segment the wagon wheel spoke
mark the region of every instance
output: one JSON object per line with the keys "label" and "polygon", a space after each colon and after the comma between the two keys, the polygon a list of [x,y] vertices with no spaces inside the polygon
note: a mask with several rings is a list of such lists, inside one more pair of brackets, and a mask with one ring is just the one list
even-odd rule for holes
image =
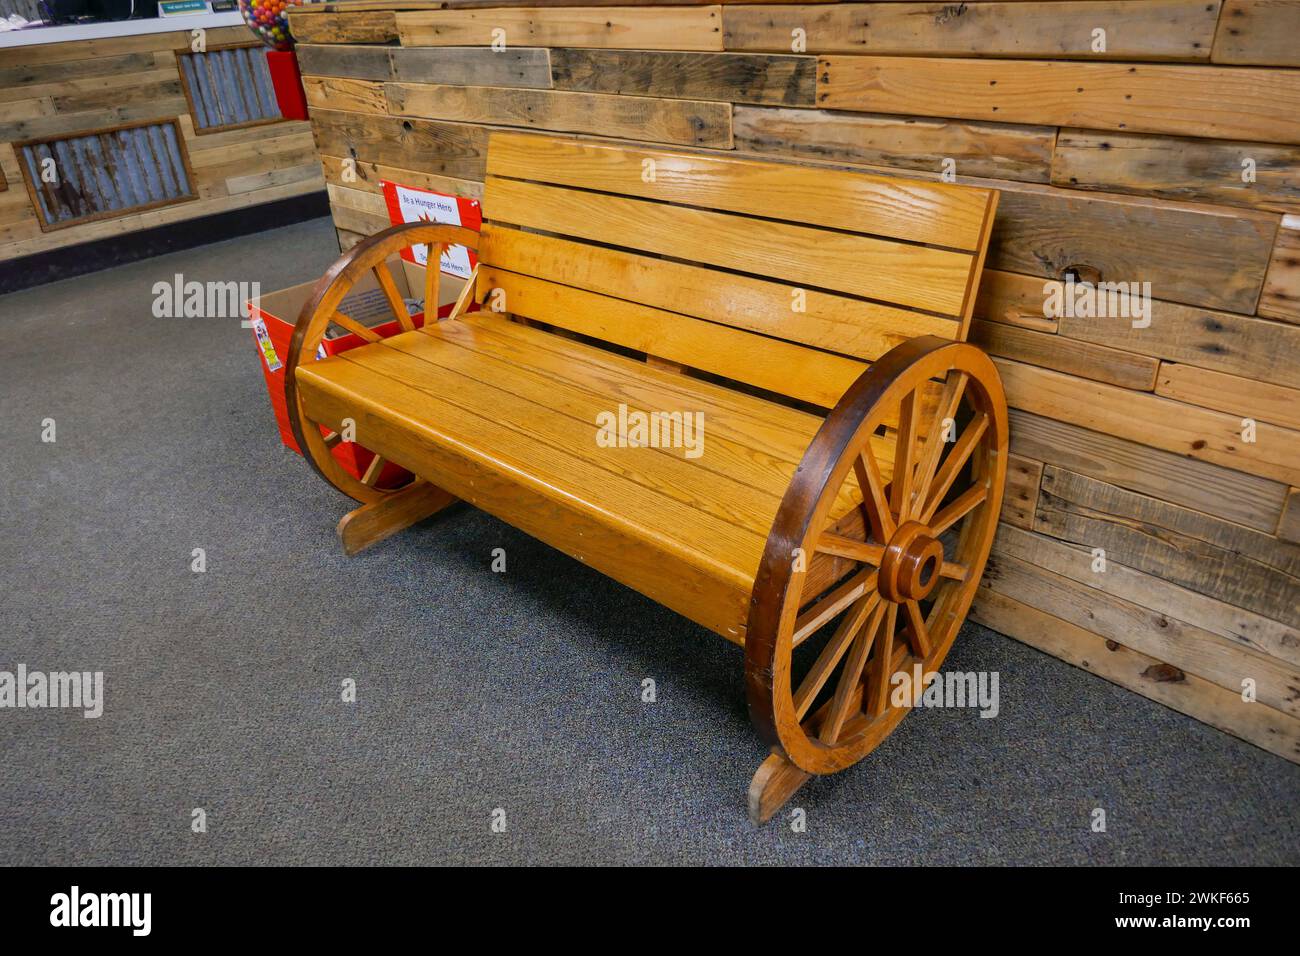
{"label": "wagon wheel spoke", "polygon": [[893,476],[890,486],[890,507],[896,520],[901,523],[907,519],[909,513],[914,469],[916,464],[915,449],[919,414],[919,388],[908,393],[900,403]]}
{"label": "wagon wheel spoke", "polygon": [[853,464],[856,479],[863,496],[863,507],[867,514],[867,526],[877,541],[886,542],[891,538],[896,528],[896,523],[885,496],[883,479],[873,452],[868,442],[855,458]]}
{"label": "wagon wheel spoke", "polygon": [[914,600],[907,600],[904,605],[908,624],[907,632],[910,645],[915,656],[923,661],[930,656],[931,644],[928,630],[921,612],[919,602]]}
{"label": "wagon wheel spoke", "polygon": [[834,744],[838,739],[855,701],[867,656],[873,644],[881,617],[887,613],[884,603],[880,601],[874,609],[866,626],[858,630],[848,657],[841,672],[835,692],[820,729],[819,736],[824,743]]}
{"label": "wagon wheel spoke", "polygon": [[375,486],[381,474],[386,461],[380,454],[374,454],[361,479],[362,483],[370,488]]}
{"label": "wagon wheel spoke", "polygon": [[885,713],[888,695],[888,683],[893,671],[892,662],[892,653],[897,620],[898,604],[888,603],[880,638],[875,643],[875,651],[871,661],[863,709],[872,717],[877,717]]}
{"label": "wagon wheel spoke", "polygon": [[371,343],[381,341],[382,337],[377,333],[357,320],[340,311],[336,311],[331,314],[329,321],[347,331],[357,335],[366,341]]}
{"label": "wagon wheel spoke", "polygon": [[945,532],[953,525],[985,500],[988,496],[988,489],[982,485],[974,485],[969,488],[941,510],[934,518],[931,524],[933,534],[937,536]]}
{"label": "wagon wheel spoke", "polygon": [[371,269],[393,313],[396,317],[403,331],[414,331],[415,327],[404,300],[395,283],[386,261],[381,261]]}
{"label": "wagon wheel spoke", "polygon": [[988,414],[981,412],[969,421],[937,473],[921,513],[920,520],[924,523],[930,523],[948,491],[989,426]]}
{"label": "wagon wheel spoke", "polygon": [[816,550],[821,553],[830,554],[878,566],[882,559],[885,550],[883,546],[846,537],[836,533],[827,531],[823,533],[817,544]]}
{"label": "wagon wheel spoke", "polygon": [[969,568],[962,564],[950,561],[943,561],[939,572],[941,576],[947,578],[960,582],[965,582],[969,574]]}
{"label": "wagon wheel spoke", "polygon": [[874,591],[863,596],[853,605],[821,652],[794,695],[794,702],[797,719],[802,720],[851,644],[861,631],[869,615],[878,610],[881,604],[879,594]]}
{"label": "wagon wheel spoke", "polygon": [[424,320],[426,327],[437,320],[440,294],[440,262],[443,244],[431,243],[426,244],[426,256],[424,302]]}
{"label": "wagon wheel spoke", "polygon": [[812,607],[800,614],[796,620],[792,639],[795,647],[810,637],[848,606],[864,595],[876,590],[876,571],[871,568],[864,568],[851,578],[817,601]]}
{"label": "wagon wheel spoke", "polygon": [[926,435],[924,448],[917,467],[915,488],[913,494],[914,506],[910,514],[923,512],[941,455],[947,443],[943,440],[944,424],[949,420],[954,420],[969,378],[968,373],[956,369],[950,374]]}

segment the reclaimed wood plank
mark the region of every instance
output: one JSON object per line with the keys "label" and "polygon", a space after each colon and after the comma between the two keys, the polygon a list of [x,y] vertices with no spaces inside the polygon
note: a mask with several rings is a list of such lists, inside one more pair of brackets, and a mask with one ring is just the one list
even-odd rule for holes
{"label": "reclaimed wood plank", "polygon": [[1204,309],[1153,299],[1150,303],[1150,325],[1135,328],[1132,319],[1122,316],[1060,316],[1059,335],[1108,345],[1125,350],[1291,388],[1300,388],[1300,364],[1295,357],[1300,354],[1300,327],[1266,319]]}
{"label": "reclaimed wood plank", "polygon": [[1003,498],[1001,520],[1019,528],[1032,528],[1044,463],[1010,453],[1007,464],[1007,475]]}
{"label": "reclaimed wood plank", "polygon": [[1132,441],[1012,408],[1008,414],[1011,425],[1011,449],[1015,453],[1188,508],[1218,515],[1225,519],[1260,531],[1271,532],[1276,524],[1285,498],[1285,484],[1175,454]]}
{"label": "reclaimed wood plank", "polygon": [[112,56],[104,55],[96,58],[48,63],[15,61],[13,65],[0,67],[0,99],[26,98],[25,89],[35,86],[68,83],[94,77],[116,77],[147,72],[159,68],[153,52],[138,52]]}
{"label": "reclaimed wood plank", "polygon": [[168,120],[187,111],[188,105],[182,95],[119,106],[109,106],[91,110],[20,119],[9,122],[0,122],[0,140],[13,142],[66,135],[149,120]]}
{"label": "reclaimed wood plank", "polygon": [[452,195],[481,200],[483,191],[483,183],[475,181],[451,178],[421,171],[342,157],[323,155],[321,161],[326,182],[337,185],[379,193],[383,181],[424,188]]}
{"label": "reclaimed wood plank", "polygon": [[820,57],[818,105],[824,108],[962,118],[1283,143],[1300,143],[1300,73],[1281,69],[1121,63],[829,55]]}
{"label": "reclaimed wood plank", "polygon": [[326,109],[383,114],[387,112],[387,101],[383,82],[323,76],[304,75],[302,81],[308,105],[311,109]]}
{"label": "reclaimed wood plank", "polygon": [[1121,643],[1179,669],[1240,693],[1246,680],[1254,680],[1258,703],[1300,718],[1300,675],[1295,666],[1252,650],[1219,635],[1178,619],[1124,600],[1003,553],[991,553],[984,577],[987,587],[1104,637]]}
{"label": "reclaimed wood plank", "polygon": [[974,317],[1054,334],[1058,329],[1058,319],[1047,307],[1053,296],[1060,296],[1061,282],[985,268],[982,276],[974,312]]}
{"label": "reclaimed wood plank", "polygon": [[815,96],[816,60],[808,56],[630,50],[556,49],[551,51],[553,78],[555,88],[587,92],[722,101],[739,104],[769,104],[781,106],[812,106]]}
{"label": "reclaimed wood plank", "polygon": [[1300,625],[1300,607],[1294,599],[1300,584],[1300,547],[1267,534],[1050,466],[1044,468],[1034,530],[1091,548],[1104,547],[1110,560],[1145,571],[1230,604],[1249,609],[1294,628]]}
{"label": "reclaimed wood plank", "polygon": [[1300,48],[1295,41],[1300,35],[1300,6],[1292,0],[1225,0],[1214,41],[1211,58],[1215,63],[1290,66],[1300,66]]}
{"label": "reclaimed wood plank", "polygon": [[[1087,0],[1071,2],[1031,2],[912,3],[908,2],[842,3],[822,5],[725,6],[723,16],[726,49],[791,51],[795,30],[804,30],[805,52],[950,56],[975,56],[1204,61],[1209,59],[1221,0]],[[1105,30],[1100,43],[1094,30]]]}
{"label": "reclaimed wood plank", "polygon": [[1292,761],[1300,764],[1300,721],[1274,709],[1243,700],[1241,692],[1227,690],[1193,674],[1182,673],[1153,658],[1001,594],[987,587],[980,587],[972,605],[971,618],[1063,660]]}
{"label": "reclaimed wood plank", "polygon": [[301,73],[305,76],[322,76],[375,81],[386,81],[392,78],[392,48],[380,46],[339,46],[301,43],[294,47]]}
{"label": "reclaimed wood plank", "polygon": [[1077,189],[1139,194],[1176,200],[1218,203],[1283,211],[1300,208],[1300,146],[1068,129],[1058,135],[1051,165],[1052,184]]}
{"label": "reclaimed wood plank", "polygon": [[487,10],[464,9],[397,13],[396,18],[402,46],[468,46],[489,45],[496,41],[512,46],[624,48],[654,50],[722,50],[720,6],[632,7],[586,9],[580,6],[498,8]]}
{"label": "reclaimed wood plank", "polygon": [[1291,487],[1287,491],[1286,502],[1279,520],[1276,531],[1279,538],[1288,542],[1300,544],[1300,488]]}
{"label": "reclaimed wood plank", "polygon": [[1141,393],[995,357],[1010,405],[1025,411],[1263,477],[1290,484],[1300,484],[1300,434],[1261,422],[1256,428],[1257,440],[1251,444],[1242,440],[1242,424],[1239,416],[1196,407],[1147,393]]}
{"label": "reclaimed wood plank", "polygon": [[873,166],[891,166],[943,173],[950,159],[952,171],[968,176],[1046,183],[1049,179],[1055,129],[1050,127],[969,122],[817,110],[736,106],[734,121],[736,148],[740,151]]}
{"label": "reclaimed wood plank", "polygon": [[460,87],[425,84],[386,83],[388,111],[396,115],[614,137],[669,144],[728,149],[732,146],[731,107],[724,103],[551,90],[531,90],[489,87]]}
{"label": "reclaimed wood plank", "polygon": [[1277,216],[1255,211],[1077,191],[1033,184],[1004,184],[987,264],[997,270],[1063,279],[1070,271],[1082,276],[1092,274],[1101,282],[1149,283],[1152,294],[1164,300],[1246,313],[1255,311],[1277,228]]}
{"label": "reclaimed wood plank", "polygon": [[1288,215],[1283,218],[1271,256],[1258,307],[1258,315],[1300,325],[1300,215]]}
{"label": "reclaimed wood plank", "polygon": [[289,15],[290,31],[298,44],[380,44],[396,41],[398,36],[394,10],[381,10],[338,13],[314,13],[305,17],[298,9],[290,8]]}
{"label": "reclaimed wood plank", "polygon": [[404,168],[418,168],[435,175],[482,181],[485,177],[488,131],[481,126],[366,114],[333,110],[316,110],[313,115],[313,126],[319,151],[323,153]]}
{"label": "reclaimed wood plank", "polygon": [[1300,630],[1169,582],[1158,576],[1133,569],[1108,558],[1103,572],[1093,571],[1096,560],[1090,548],[1031,531],[1004,521],[999,527],[994,546],[995,553],[1011,556],[1030,565],[1071,579],[1088,587],[1217,634],[1255,652],[1273,657],[1293,665],[1300,665]]}
{"label": "reclaimed wood plank", "polygon": [[990,321],[977,321],[972,324],[970,339],[991,354],[1130,389],[1150,392],[1155,386],[1159,363],[1156,359],[1099,345],[1064,338],[1048,333]]}
{"label": "reclaimed wood plank", "polygon": [[548,89],[552,86],[551,51],[543,48],[510,46],[502,50],[486,48],[391,48],[392,79],[407,82],[434,82],[446,86],[482,86]]}
{"label": "reclaimed wood plank", "polygon": [[1286,388],[1242,377],[1180,364],[1162,362],[1155,386],[1156,393],[1182,402],[1214,409],[1292,429],[1300,429],[1300,389]]}

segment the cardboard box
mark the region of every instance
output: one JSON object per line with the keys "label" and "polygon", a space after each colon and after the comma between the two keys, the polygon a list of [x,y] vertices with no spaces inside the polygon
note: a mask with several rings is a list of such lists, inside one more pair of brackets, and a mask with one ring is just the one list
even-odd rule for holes
{"label": "cardboard box", "polygon": [[[289,448],[301,454],[289,424],[285,393],[285,366],[297,318],[315,285],[313,281],[266,295],[248,305],[254,340],[261,360],[262,370],[282,441]],[[340,310],[385,337],[401,332],[401,328],[374,276],[367,273],[340,304]],[[424,324],[424,267],[404,260],[389,261],[388,266],[398,289],[402,293],[417,329]],[[371,452],[355,443],[341,442],[331,450],[344,468],[359,479],[374,456]],[[339,354],[367,343],[360,336],[332,327],[317,352],[318,359]],[[439,317],[447,318],[465,281],[443,274],[439,284]],[[409,472],[391,463],[385,463],[377,487],[386,488],[401,486],[410,478]]]}

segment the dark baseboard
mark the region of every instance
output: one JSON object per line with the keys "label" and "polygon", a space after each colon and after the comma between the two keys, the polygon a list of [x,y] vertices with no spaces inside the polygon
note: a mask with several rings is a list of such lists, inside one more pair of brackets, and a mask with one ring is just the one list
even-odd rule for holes
{"label": "dark baseboard", "polygon": [[306,220],[330,215],[327,192],[319,191],[78,244],[0,262],[0,294],[7,293],[97,271],[156,256],[233,238]]}

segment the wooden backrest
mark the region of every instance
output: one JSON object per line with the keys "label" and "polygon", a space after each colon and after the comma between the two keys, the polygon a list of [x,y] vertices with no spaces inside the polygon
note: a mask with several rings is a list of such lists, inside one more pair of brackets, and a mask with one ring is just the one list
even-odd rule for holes
{"label": "wooden backrest", "polygon": [[994,190],[704,154],[619,146],[530,134],[494,133],[489,143],[479,288],[503,290],[503,310],[818,406],[831,407],[870,361],[911,336],[929,334],[965,339],[997,198]]}

